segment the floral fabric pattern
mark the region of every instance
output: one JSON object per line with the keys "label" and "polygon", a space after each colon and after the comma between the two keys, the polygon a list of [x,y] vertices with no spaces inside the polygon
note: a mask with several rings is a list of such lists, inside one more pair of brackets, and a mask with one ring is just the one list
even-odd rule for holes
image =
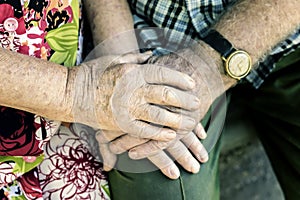
{"label": "floral fabric pattern", "polygon": [[[47,119],[27,112],[0,106],[0,199],[109,199],[109,192],[105,174],[102,170],[102,165],[90,154],[87,143],[73,131],[62,126],[60,122]],[[12,1],[0,0],[0,47],[9,50],[57,63],[69,67],[81,62],[82,44],[81,29],[82,25],[81,14],[81,0],[16,0]]]}
{"label": "floral fabric pattern", "polygon": [[32,114],[14,109],[5,107],[0,107],[0,156],[24,156],[28,155],[33,156],[37,156],[43,153],[42,149],[43,145],[59,128],[60,122],[48,120],[39,116],[35,116]]}
{"label": "floral fabric pattern", "polygon": [[101,199],[109,199],[108,186],[105,173],[102,170],[102,164],[95,160],[95,158],[88,152],[88,144],[78,136],[78,134],[65,127],[61,127],[60,131],[56,135],[51,138],[50,142],[45,145],[45,159],[38,168],[39,170],[39,176],[42,190],[45,199],[74,199],[78,200]]}

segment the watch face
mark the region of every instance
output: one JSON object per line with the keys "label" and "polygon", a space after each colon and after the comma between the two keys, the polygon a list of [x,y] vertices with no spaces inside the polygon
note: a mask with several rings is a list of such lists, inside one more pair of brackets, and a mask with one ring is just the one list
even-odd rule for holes
{"label": "watch face", "polygon": [[227,60],[226,65],[226,70],[229,75],[234,78],[239,79],[240,79],[246,76],[249,72],[251,68],[251,61],[250,57],[247,52],[246,52],[239,50],[232,53]]}

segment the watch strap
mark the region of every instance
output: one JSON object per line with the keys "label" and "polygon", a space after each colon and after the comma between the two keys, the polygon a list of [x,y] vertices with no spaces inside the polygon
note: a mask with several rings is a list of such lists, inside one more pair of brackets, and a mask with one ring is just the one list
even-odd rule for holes
{"label": "watch strap", "polygon": [[221,54],[222,57],[227,58],[232,52],[236,50],[231,43],[218,32],[217,31],[212,29],[208,34],[207,36],[202,39],[203,41],[209,45],[214,49]]}

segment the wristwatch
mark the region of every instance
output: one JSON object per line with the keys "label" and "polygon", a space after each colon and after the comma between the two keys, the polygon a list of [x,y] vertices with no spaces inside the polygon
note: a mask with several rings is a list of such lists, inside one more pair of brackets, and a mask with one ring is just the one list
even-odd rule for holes
{"label": "wristwatch", "polygon": [[248,75],[251,69],[252,63],[251,58],[247,52],[243,50],[241,50],[234,48],[232,44],[218,32],[215,30],[211,30],[206,37],[203,38],[203,41],[209,45],[214,49],[221,54],[222,60],[224,61],[225,69],[226,73],[232,78],[239,80],[243,78]]}

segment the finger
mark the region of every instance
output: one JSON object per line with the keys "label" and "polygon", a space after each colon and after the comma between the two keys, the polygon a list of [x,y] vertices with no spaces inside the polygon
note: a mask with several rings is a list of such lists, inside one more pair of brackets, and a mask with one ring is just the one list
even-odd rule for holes
{"label": "finger", "polygon": [[193,132],[201,139],[205,139],[207,136],[207,134],[204,128],[201,123],[198,123],[195,128]]}
{"label": "finger", "polygon": [[175,160],[186,170],[193,173],[198,173],[200,169],[200,165],[198,161],[194,158],[185,145],[179,140],[176,142],[171,146],[166,149]]}
{"label": "finger", "polygon": [[143,88],[144,96],[147,102],[162,105],[174,106],[175,107],[184,109],[189,110],[194,110],[199,109],[200,105],[200,100],[195,96],[174,88],[168,86],[156,85],[148,85]]}
{"label": "finger", "polygon": [[[185,110],[178,108],[177,108],[173,106],[167,106],[159,105],[159,107],[172,113],[176,113],[181,115],[184,116],[188,116],[194,119],[196,120],[194,121],[198,122],[200,117],[200,113],[199,112],[200,110],[191,111]],[[185,130],[176,130],[178,135],[179,134],[182,135],[182,134],[185,135],[191,131],[192,130],[183,131]],[[193,130],[195,130],[195,129],[197,125],[197,123],[196,124],[195,122],[195,126]]]}
{"label": "finger", "polygon": [[192,131],[195,127],[196,126],[196,122],[193,118],[183,115],[177,113],[173,113],[169,111],[158,106],[146,104],[143,105],[138,107],[132,112],[132,114],[136,119],[145,121],[153,123],[158,125],[165,126],[172,128],[176,130]]}
{"label": "finger", "polygon": [[193,154],[200,162],[204,163],[208,161],[209,157],[207,152],[204,146],[203,145],[194,133],[191,132],[182,138],[181,140],[185,145]]}
{"label": "finger", "polygon": [[110,171],[114,167],[117,160],[117,158],[115,154],[111,152],[108,146],[108,144],[99,144],[99,148],[103,161],[103,170],[106,171]]}
{"label": "finger", "polygon": [[114,65],[119,64],[126,63],[139,64],[144,63],[152,56],[152,52],[150,51],[146,51],[148,52],[142,53],[132,54],[134,53],[125,54],[119,57],[113,61],[113,63]]}
{"label": "finger", "polygon": [[148,158],[152,163],[160,169],[162,173],[171,179],[175,179],[179,178],[180,174],[179,170],[172,160],[167,155],[165,152],[162,151],[157,154],[149,157]]}
{"label": "finger", "polygon": [[110,142],[121,136],[127,134],[125,133],[120,131],[116,131],[102,130],[98,130],[96,134],[96,140],[97,140],[99,144],[106,143]]}
{"label": "finger", "polygon": [[112,152],[116,154],[120,154],[125,152],[131,149],[132,148],[145,143],[149,141],[149,139],[145,139],[129,136],[131,135],[125,135],[113,141],[109,144],[109,147]]}
{"label": "finger", "polygon": [[162,84],[171,86],[179,88],[185,90],[190,90],[194,88],[195,86],[195,81],[189,76],[185,74],[168,68],[155,65],[153,65],[147,64],[149,65],[144,65],[143,70],[144,78],[147,83],[156,84]]}
{"label": "finger", "polygon": [[156,154],[171,145],[174,141],[163,142],[161,141],[151,140],[141,145],[135,147],[129,150],[129,154],[128,152],[130,158],[135,160],[138,159],[142,159]]}
{"label": "finger", "polygon": [[166,128],[159,127],[151,124],[146,123],[141,121],[136,120],[129,123],[130,131],[129,129],[128,134],[134,137],[145,139],[150,139],[162,141],[169,141],[174,139],[175,137],[176,139],[176,133],[174,130]]}

